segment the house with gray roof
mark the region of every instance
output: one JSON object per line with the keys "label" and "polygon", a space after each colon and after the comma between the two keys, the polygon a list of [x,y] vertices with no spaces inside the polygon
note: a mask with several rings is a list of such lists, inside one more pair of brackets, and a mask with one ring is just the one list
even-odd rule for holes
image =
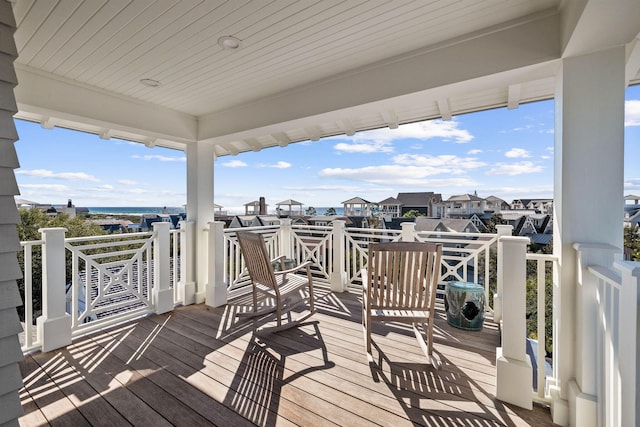
{"label": "house with gray roof", "polygon": [[404,192],[398,194],[396,198],[401,204],[401,216],[412,210],[418,211],[421,215],[429,217],[441,217],[441,212],[439,211],[442,198],[441,194],[430,192]]}

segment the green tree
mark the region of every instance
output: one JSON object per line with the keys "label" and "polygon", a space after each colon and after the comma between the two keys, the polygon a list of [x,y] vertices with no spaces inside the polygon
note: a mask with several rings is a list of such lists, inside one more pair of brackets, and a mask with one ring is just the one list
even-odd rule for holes
{"label": "green tree", "polygon": [[[21,222],[17,225],[19,241],[36,241],[42,238],[39,229],[44,228],[62,227],[67,229],[65,236],[69,238],[73,237],[96,236],[107,234],[102,227],[79,216],[71,218],[66,214],[60,214],[54,217],[50,217],[44,212],[38,209],[19,209]],[[33,312],[37,315],[41,311],[42,277],[42,254],[40,245],[35,245],[31,255],[32,277]],[[71,277],[72,266],[70,253],[66,253],[66,277]],[[18,284],[21,295],[24,301],[24,280],[19,278]],[[24,254],[21,250],[18,254],[18,260],[24,272]],[[24,319],[24,312],[21,306],[19,312],[21,319]]]}
{"label": "green tree", "polygon": [[306,209],[305,214],[309,216],[313,216],[317,215],[316,209],[313,207],[311,206]]}
{"label": "green tree", "polygon": [[420,216],[424,216],[417,210],[411,210],[407,212],[401,217],[406,218],[415,218]]}
{"label": "green tree", "polygon": [[495,214],[487,221],[486,225],[487,229],[485,232],[487,233],[496,234],[497,230],[496,225],[500,225],[505,223],[503,219],[502,218],[501,214]]}
{"label": "green tree", "polygon": [[636,261],[640,261],[640,228],[636,227],[624,227],[624,247],[630,251],[631,260]]}
{"label": "green tree", "polygon": [[326,215],[331,216],[335,216],[337,214],[335,208],[331,207],[327,209],[326,214]]}

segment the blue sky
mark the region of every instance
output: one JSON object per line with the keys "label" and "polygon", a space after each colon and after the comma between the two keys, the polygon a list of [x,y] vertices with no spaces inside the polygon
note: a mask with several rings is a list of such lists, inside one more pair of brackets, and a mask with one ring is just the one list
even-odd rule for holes
{"label": "blue sky", "polygon": [[[307,207],[340,207],[342,202],[356,196],[375,203],[400,192],[427,191],[440,192],[445,199],[453,195],[477,192],[480,197],[497,196],[509,202],[515,198],[551,198],[553,194],[554,101],[525,104],[511,111],[505,108],[457,116],[448,121],[437,120],[406,125],[394,130],[384,129],[356,133],[353,137],[341,136],[218,158],[215,163],[214,202],[233,212],[243,212],[243,205],[264,196],[271,212],[277,203],[289,199],[297,200]],[[102,140],[97,136],[58,128],[44,129],[38,124],[17,120],[16,124],[21,139],[15,144],[21,165],[16,174],[22,198],[42,203],[62,204],[71,198],[76,206],[180,206],[186,203],[186,158],[183,152],[114,139]],[[640,194],[640,85],[627,89],[625,129],[625,194]]]}

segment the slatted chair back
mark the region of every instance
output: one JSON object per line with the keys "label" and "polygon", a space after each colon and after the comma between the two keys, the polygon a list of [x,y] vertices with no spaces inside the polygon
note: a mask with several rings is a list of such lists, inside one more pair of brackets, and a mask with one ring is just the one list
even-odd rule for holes
{"label": "slatted chair back", "polygon": [[236,235],[242,252],[247,270],[252,281],[255,285],[259,284],[267,286],[279,296],[279,291],[268,251],[262,234],[246,231],[239,231]]}
{"label": "slatted chair back", "polygon": [[367,270],[369,285],[366,290],[370,309],[407,310],[428,310],[433,313],[438,282],[440,275],[440,267],[442,247],[436,244],[417,242],[389,242],[391,243],[370,244],[369,249]]}

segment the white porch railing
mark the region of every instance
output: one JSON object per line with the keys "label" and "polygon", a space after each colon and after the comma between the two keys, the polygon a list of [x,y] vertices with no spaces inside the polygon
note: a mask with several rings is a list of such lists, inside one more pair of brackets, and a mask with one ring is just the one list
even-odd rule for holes
{"label": "white porch railing", "polygon": [[[40,349],[46,351],[63,345],[73,337],[138,316],[169,311],[180,301],[178,292],[181,279],[180,246],[181,230],[169,230],[169,223],[156,223],[153,232],[96,236],[64,239],[65,229],[42,229],[43,240],[22,242],[24,266],[24,332],[22,336],[22,350],[26,352]],[[34,290],[40,290],[41,313],[34,326]],[[34,264],[41,263],[41,273],[34,282]]]}
{"label": "white porch railing", "polygon": [[580,388],[581,400],[581,413],[572,414],[572,419],[585,425],[612,426],[639,425],[637,391],[640,384],[638,377],[640,364],[638,348],[638,336],[640,321],[638,306],[640,299],[640,263],[616,260],[619,250],[608,245],[586,244],[574,244],[578,257],[578,281],[577,330],[576,339],[577,351],[581,353],[580,363],[577,367],[575,386]]}
{"label": "white porch railing", "polygon": [[[503,321],[503,355],[511,360],[528,360],[525,350],[525,271],[527,262],[535,263],[537,270],[537,335],[540,343],[537,355],[537,390],[534,396],[531,385],[525,392],[528,400],[548,400],[545,374],[546,304],[547,271],[551,264],[555,269],[558,263],[553,256],[526,254],[527,239],[509,236],[510,226],[500,232],[506,237],[491,234],[416,232],[414,223],[403,224],[403,230],[345,229],[344,222],[338,221],[331,227],[295,226],[283,220],[281,226],[255,227],[242,229],[263,233],[272,256],[284,255],[298,262],[310,260],[318,284],[329,286],[336,292],[360,286],[360,271],[366,264],[368,247],[373,242],[408,240],[438,242],[444,245],[441,284],[449,280],[473,282],[483,284],[495,318],[508,308]],[[64,267],[54,271],[43,284],[43,315],[38,323],[39,337],[45,336],[48,329],[68,328],[68,337],[122,321],[132,316],[172,309],[178,303],[193,303],[195,290],[194,273],[193,223],[183,223],[181,230],[168,231],[162,224],[152,233],[54,240],[45,236],[56,231],[45,231],[43,240],[23,243],[25,259],[29,259],[42,246],[48,254],[64,254],[57,262],[65,266],[65,251],[72,262],[71,277],[65,278]],[[220,223],[211,223],[209,249],[215,248],[216,259],[209,261],[210,279],[222,284],[226,299],[250,290],[242,256],[235,235],[238,229],[223,229]],[[32,322],[26,321],[23,351],[51,348],[36,336]],[[25,264],[25,312],[27,320],[33,317],[31,302],[32,263]],[[67,283],[71,284],[69,308],[55,296],[64,295]],[[50,257],[43,255],[43,269],[51,267]],[[554,365],[553,380],[557,378]],[[513,394],[507,387],[506,395]]]}

